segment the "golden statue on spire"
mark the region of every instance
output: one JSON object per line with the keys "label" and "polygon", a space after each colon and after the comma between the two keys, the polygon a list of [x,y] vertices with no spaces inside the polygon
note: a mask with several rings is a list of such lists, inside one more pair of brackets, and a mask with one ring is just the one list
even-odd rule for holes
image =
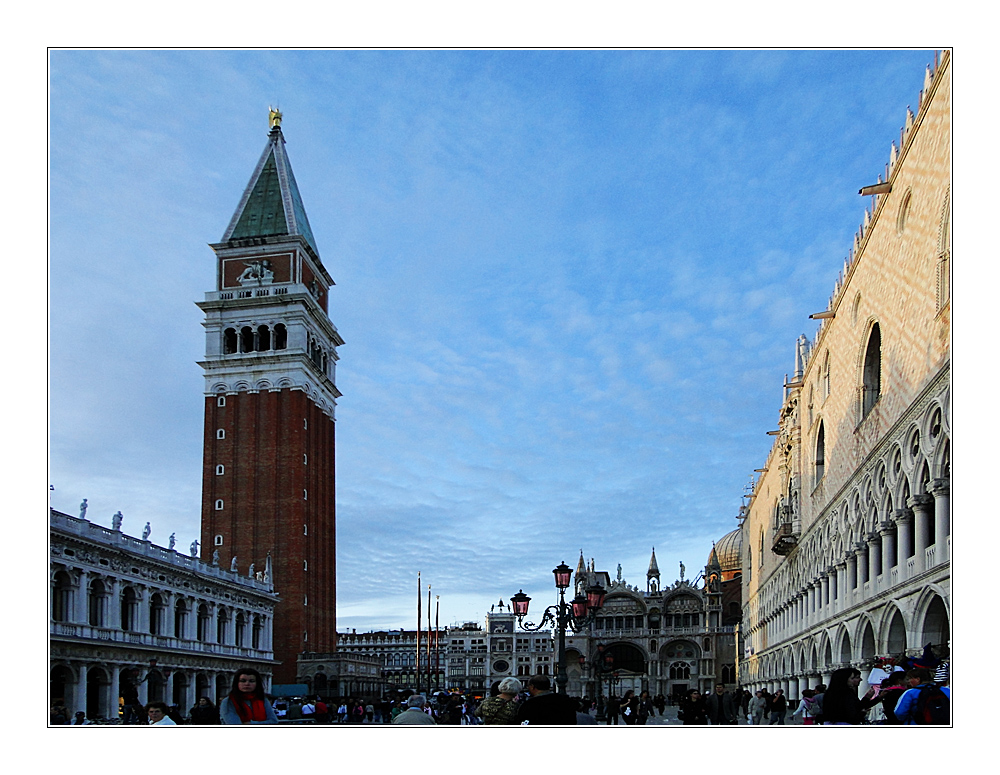
{"label": "golden statue on spire", "polygon": [[269,125],[272,129],[276,127],[280,128],[282,117],[282,113],[278,110],[269,106]]}

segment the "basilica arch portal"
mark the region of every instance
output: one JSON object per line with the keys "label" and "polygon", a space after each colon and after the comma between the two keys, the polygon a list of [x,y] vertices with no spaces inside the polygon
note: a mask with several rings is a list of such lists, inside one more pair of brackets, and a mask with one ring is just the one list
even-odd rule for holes
{"label": "basilica arch portal", "polygon": [[704,692],[699,671],[701,660],[702,650],[693,640],[687,639],[671,640],[659,650],[657,659],[659,677],[657,681],[656,692],[668,697],[682,696],[691,689],[697,689]]}

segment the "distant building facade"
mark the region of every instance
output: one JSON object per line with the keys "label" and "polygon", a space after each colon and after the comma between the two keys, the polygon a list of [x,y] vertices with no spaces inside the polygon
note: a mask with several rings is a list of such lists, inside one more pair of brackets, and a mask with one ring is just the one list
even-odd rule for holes
{"label": "distant building facade", "polygon": [[[594,696],[631,689],[669,696],[694,688],[708,692],[719,680],[733,688],[736,682],[736,633],[741,614],[741,532],[738,528],[725,536],[712,548],[700,583],[683,578],[662,589],[654,551],[651,558],[645,591],[584,563],[582,553],[574,578],[574,589],[584,589],[596,580],[608,590],[606,601],[590,628],[578,634],[567,633],[567,692],[573,696]],[[428,653],[426,632],[421,632],[419,660],[416,630],[339,633],[337,657],[366,656],[381,663],[381,680],[364,696],[380,696],[384,694],[457,690],[475,696],[485,696],[494,682],[513,676],[525,683],[534,675],[555,677],[558,670],[557,634],[553,630],[527,631],[520,627],[510,605],[502,600],[491,606],[483,624],[472,622],[442,628]],[[313,687],[330,686],[331,655],[304,654],[299,657],[299,680]],[[601,673],[594,668],[601,654],[612,656],[614,673]],[[323,667],[317,678],[315,666]]]}
{"label": "distant building facade", "polygon": [[184,715],[201,695],[215,702],[230,692],[234,670],[250,665],[260,672],[268,688],[273,668],[273,613],[278,600],[271,584],[151,543],[52,509],[50,519],[50,696],[53,703],[61,700],[72,713],[82,709],[91,718],[117,719],[122,686],[127,679],[138,685],[140,702],[158,700],[178,705]]}
{"label": "distant building facade", "polygon": [[[734,689],[736,682],[736,632],[740,617],[741,536],[738,529],[724,536],[711,550],[700,583],[681,577],[667,587],[660,586],[660,574],[654,550],[647,572],[646,589],[626,583],[619,570],[614,579],[606,572],[595,570],[593,560],[586,564],[582,553],[573,579],[577,594],[596,581],[608,590],[605,601],[589,631],[567,638],[568,693],[607,696],[610,690],[619,696],[628,689],[668,697],[684,694],[689,688],[707,692],[719,681]],[[610,657],[613,674],[598,668]]]}
{"label": "distant building facade", "polygon": [[874,198],[812,343],[800,336],[792,379],[787,382],[774,443],[753,491],[743,506],[743,617],[740,680],[752,688],[783,689],[792,700],[843,666],[859,667],[864,677],[874,658],[919,654],[929,643],[944,657],[950,647],[951,592],[950,465],[951,72],[948,51],[927,71],[915,114],[908,107],[901,137],[891,148],[890,164],[869,190]]}

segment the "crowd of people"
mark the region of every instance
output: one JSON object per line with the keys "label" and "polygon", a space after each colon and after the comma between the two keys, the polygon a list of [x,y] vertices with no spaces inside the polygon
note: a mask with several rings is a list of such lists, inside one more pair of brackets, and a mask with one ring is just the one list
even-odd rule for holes
{"label": "crowd of people", "polygon": [[[413,694],[401,700],[388,697],[375,701],[351,696],[327,702],[321,697],[269,699],[263,689],[263,680],[255,669],[245,668],[235,672],[230,693],[216,706],[206,697],[200,697],[185,719],[178,708],[156,700],[141,707],[137,698],[126,697],[121,723],[156,725],[220,725],[298,723],[331,724],[458,725],[566,725],[597,724],[600,717],[608,724],[644,725],[657,714],[663,717],[667,701],[663,696],[629,690],[619,697],[612,693],[606,700],[567,696],[553,691],[549,676],[535,675],[524,684],[516,677],[494,682],[487,697],[481,699],[456,692],[439,692],[434,695]],[[800,701],[789,703],[782,690],[728,691],[721,682],[705,697],[694,688],[678,699],[677,719],[684,725],[785,725],[800,716],[803,725],[917,724],[950,725],[950,688],[926,667],[893,672],[859,698],[860,670],[845,667],[832,673],[829,685],[821,684],[803,691]],[[83,725],[109,722],[89,719],[82,710],[71,716],[61,704],[51,707],[51,725]]]}
{"label": "crowd of people", "polygon": [[[930,670],[918,667],[905,671],[895,671],[860,697],[857,692],[862,679],[860,670],[848,667],[835,670],[828,685],[820,683],[813,689],[805,689],[790,718],[801,717],[803,725],[947,725],[951,723],[949,689],[946,676],[943,682],[936,682]],[[681,702],[678,717],[686,725],[738,724],[742,718],[748,724],[785,725],[790,705],[781,688],[772,693],[763,688],[753,694],[744,689],[731,694],[722,684],[717,684],[713,693],[704,698],[698,690],[690,690]]]}

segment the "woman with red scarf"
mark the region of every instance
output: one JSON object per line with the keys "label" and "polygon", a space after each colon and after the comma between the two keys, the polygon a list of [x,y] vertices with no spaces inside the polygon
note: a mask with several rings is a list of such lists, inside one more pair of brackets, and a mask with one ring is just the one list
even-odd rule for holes
{"label": "woman with red scarf", "polygon": [[258,672],[251,668],[241,668],[234,676],[232,690],[228,696],[220,705],[220,716],[223,724],[278,724],[277,717],[271,705],[266,699],[263,689],[263,683]]}

